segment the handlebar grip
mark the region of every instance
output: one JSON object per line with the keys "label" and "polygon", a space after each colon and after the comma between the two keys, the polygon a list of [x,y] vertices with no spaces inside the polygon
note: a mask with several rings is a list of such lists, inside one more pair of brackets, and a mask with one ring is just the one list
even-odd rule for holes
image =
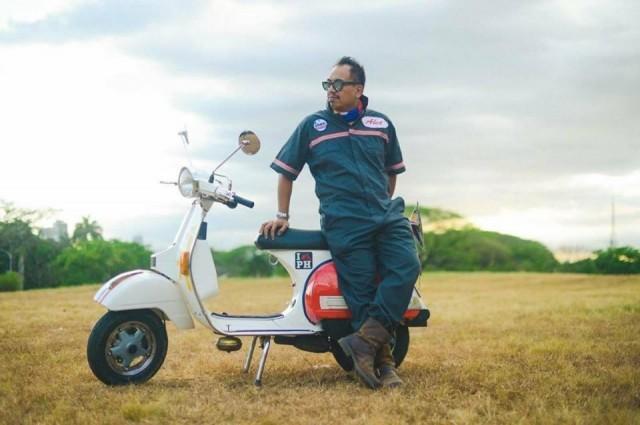
{"label": "handlebar grip", "polygon": [[254,206],[254,202],[248,199],[240,197],[241,196],[236,195],[235,194],[233,198],[235,202],[249,208],[253,208]]}

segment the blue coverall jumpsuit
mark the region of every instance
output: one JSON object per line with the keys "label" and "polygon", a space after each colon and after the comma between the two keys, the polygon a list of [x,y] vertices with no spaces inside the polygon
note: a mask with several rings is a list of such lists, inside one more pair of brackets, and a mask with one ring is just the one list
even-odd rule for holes
{"label": "blue coverall jumpsuit", "polygon": [[420,272],[420,265],[409,222],[404,216],[404,202],[402,198],[390,199],[388,191],[388,175],[403,173],[405,169],[394,126],[385,115],[366,108],[369,99],[362,95],[363,110],[356,121],[349,123],[329,108],[310,115],[301,122],[278,154],[270,167],[291,180],[295,180],[306,162],[315,180],[315,191],[320,203],[321,225],[336,267],[340,288],[353,317],[352,326],[356,331],[368,317],[374,318],[390,331],[399,323],[410,301],[414,285]]}

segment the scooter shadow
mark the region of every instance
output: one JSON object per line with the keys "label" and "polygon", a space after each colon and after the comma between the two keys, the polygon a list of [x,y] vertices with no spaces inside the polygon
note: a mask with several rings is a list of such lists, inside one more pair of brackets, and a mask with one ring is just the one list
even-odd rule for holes
{"label": "scooter shadow", "polygon": [[[347,384],[356,380],[350,374],[337,367],[329,369],[320,371],[316,370],[311,371],[307,370],[272,370],[268,376],[264,376],[261,387],[272,388],[281,388],[289,390],[302,389],[333,387]],[[234,377],[225,382],[224,386],[229,389],[247,388],[247,386],[261,388],[254,386],[253,375],[243,375]]]}

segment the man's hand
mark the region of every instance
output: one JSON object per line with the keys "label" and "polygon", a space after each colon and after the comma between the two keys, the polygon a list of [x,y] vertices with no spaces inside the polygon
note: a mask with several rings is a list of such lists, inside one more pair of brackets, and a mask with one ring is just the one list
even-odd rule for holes
{"label": "man's hand", "polygon": [[266,237],[271,239],[275,239],[276,232],[279,236],[285,233],[289,226],[288,220],[282,219],[274,219],[276,220],[267,221],[261,225],[259,233]]}

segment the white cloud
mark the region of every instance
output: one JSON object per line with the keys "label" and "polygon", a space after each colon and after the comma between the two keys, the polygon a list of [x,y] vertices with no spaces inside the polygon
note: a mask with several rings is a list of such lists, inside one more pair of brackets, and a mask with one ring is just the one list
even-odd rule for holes
{"label": "white cloud", "polygon": [[193,139],[215,132],[215,126],[198,116],[176,110],[172,103],[172,97],[179,93],[200,90],[210,93],[226,93],[226,83],[213,80],[168,78],[156,64],[125,56],[107,40],[87,43],[71,43],[55,46],[37,44],[25,46],[0,46],[0,55],[4,60],[0,73],[0,114],[3,118],[2,163],[0,170],[0,196],[21,206],[44,208],[50,207],[62,210],[61,217],[73,224],[82,215],[90,214],[103,224],[107,234],[118,222],[140,217],[167,214],[176,211],[175,198],[166,196],[168,189],[157,184],[158,180],[174,180],[179,166],[185,159],[176,133],[187,123]]}
{"label": "white cloud", "polygon": [[0,5],[0,32],[8,27],[10,23],[32,23],[44,19],[49,16],[55,14],[60,13],[78,6],[78,5],[90,2],[87,0],[5,0]]}
{"label": "white cloud", "polygon": [[640,170],[621,175],[608,175],[600,173],[589,173],[572,176],[569,181],[569,186],[578,189],[592,189],[609,191],[612,198],[639,200],[640,196]]}
{"label": "white cloud", "polygon": [[[373,107],[389,114],[397,126],[409,172],[400,177],[398,193],[410,201],[457,210],[484,227],[563,246],[580,240],[595,246],[608,239],[609,202],[614,194],[620,216],[619,234],[631,243],[640,243],[637,230],[639,177],[636,146],[638,97],[633,90],[638,82],[637,46],[640,34],[635,26],[637,2],[549,1],[530,3],[408,2],[374,1],[346,10],[342,2],[197,1],[177,2],[51,0],[0,3],[0,116],[3,120],[0,156],[0,196],[21,206],[61,208],[60,217],[72,224],[82,215],[91,214],[111,236],[129,237],[144,230],[144,240],[160,244],[170,240],[185,205],[173,188],[157,185],[157,180],[172,180],[185,159],[175,132],[188,125],[198,166],[209,168],[229,151],[235,134],[249,126],[263,136],[263,151],[255,158],[235,159],[225,167],[241,193],[259,202],[254,211],[217,212],[213,244],[225,248],[248,242],[261,220],[273,216],[276,176],[268,167],[269,161],[301,118],[324,103],[318,83],[333,60],[345,53],[359,57],[368,69],[367,93],[373,96]],[[318,218],[312,180],[306,170],[295,185],[292,214],[294,226],[317,228]]]}
{"label": "white cloud", "polygon": [[557,248],[568,245],[579,245],[591,248],[606,246],[610,229],[608,220],[604,217],[601,223],[583,223],[584,217],[583,211],[577,207],[564,209],[560,211],[554,208],[543,208],[519,209],[501,209],[494,214],[471,217],[472,222],[483,229],[490,230],[513,235],[528,239],[539,240],[553,248]]}

